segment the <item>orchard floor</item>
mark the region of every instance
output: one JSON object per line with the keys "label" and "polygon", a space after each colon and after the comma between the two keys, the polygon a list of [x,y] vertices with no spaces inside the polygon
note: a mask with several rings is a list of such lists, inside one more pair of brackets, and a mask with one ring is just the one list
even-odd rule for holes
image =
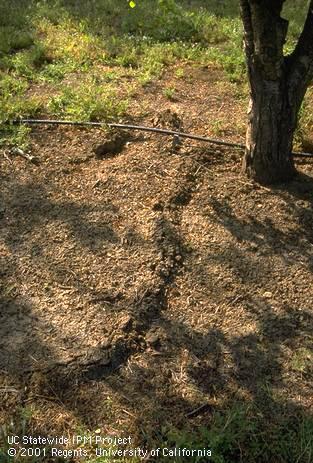
{"label": "orchard floor", "polygon": [[[280,415],[312,414],[313,255],[313,160],[296,161],[301,174],[292,183],[271,188],[260,187],[240,175],[242,152],[185,140],[179,149],[173,149],[169,138],[145,133],[132,133],[120,154],[102,159],[94,157],[93,148],[101,143],[104,135],[101,130],[40,126],[32,129],[32,153],[40,160],[37,166],[20,157],[1,158],[0,249],[1,296],[0,321],[0,377],[1,423],[18,429],[27,414],[28,434],[55,435],[74,434],[79,429],[94,431],[99,428],[102,434],[131,435],[135,444],[150,446],[162,442],[170,429],[183,430],[209,426],[215,413],[241,402],[257,407],[270,424]],[[236,94],[236,87],[222,79],[218,70],[189,68],[185,79],[176,79],[172,69],[160,80],[134,95],[126,122],[171,127],[179,119],[185,131],[243,143],[246,101]],[[167,97],[161,89],[175,78],[175,96]]]}

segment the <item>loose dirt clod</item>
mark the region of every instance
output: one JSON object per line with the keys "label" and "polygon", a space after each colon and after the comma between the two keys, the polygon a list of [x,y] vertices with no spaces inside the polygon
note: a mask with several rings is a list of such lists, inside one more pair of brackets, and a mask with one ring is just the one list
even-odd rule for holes
{"label": "loose dirt clod", "polygon": [[123,149],[130,137],[127,133],[120,131],[112,131],[108,134],[108,138],[104,140],[101,144],[94,147],[93,150],[97,158],[108,158],[116,155],[120,153]]}
{"label": "loose dirt clod", "polygon": [[152,122],[155,127],[159,126],[165,128],[171,129],[172,130],[183,131],[183,122],[180,116],[175,112],[168,108],[168,109],[161,111],[158,115],[153,118]]}

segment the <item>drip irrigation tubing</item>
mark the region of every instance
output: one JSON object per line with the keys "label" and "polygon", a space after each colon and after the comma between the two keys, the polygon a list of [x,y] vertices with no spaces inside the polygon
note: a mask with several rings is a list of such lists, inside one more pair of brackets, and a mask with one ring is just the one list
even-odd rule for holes
{"label": "drip irrigation tubing", "polygon": [[[206,137],[182,132],[152,127],[137,125],[115,123],[74,121],[39,119],[18,119],[11,122],[15,125],[21,124],[32,125],[42,124],[45,125],[63,125],[95,127],[107,127],[120,129],[144,131],[156,133],[161,135],[172,136],[179,138],[186,138],[209,143],[217,145],[245,149],[245,145],[244,144],[229,142],[223,140],[210,138]],[[291,154],[295,157],[313,157],[313,153],[299,152],[292,152]]]}

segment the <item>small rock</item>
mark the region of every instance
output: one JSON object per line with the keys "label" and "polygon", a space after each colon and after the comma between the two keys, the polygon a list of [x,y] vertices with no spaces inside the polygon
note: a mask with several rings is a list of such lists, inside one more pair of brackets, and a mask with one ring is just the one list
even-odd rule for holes
{"label": "small rock", "polygon": [[252,251],[257,251],[258,249],[258,244],[253,242],[250,244],[250,247]]}
{"label": "small rock", "polygon": [[271,298],[272,297],[272,293],[268,291],[267,291],[263,293],[263,297],[267,298]]}

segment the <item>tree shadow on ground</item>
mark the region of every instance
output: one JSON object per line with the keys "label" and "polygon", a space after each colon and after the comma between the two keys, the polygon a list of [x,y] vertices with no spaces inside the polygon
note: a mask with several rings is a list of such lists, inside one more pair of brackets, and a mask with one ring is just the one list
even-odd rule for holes
{"label": "tree shadow on ground", "polygon": [[[313,178],[303,173],[298,173],[296,179],[284,188],[283,186],[278,186],[274,188],[275,193],[280,195],[287,203],[288,207],[288,211],[294,212],[294,213],[298,220],[304,238],[308,240],[312,245],[313,241],[313,229],[312,225],[313,209]],[[292,198],[291,202],[289,198]]]}
{"label": "tree shadow on ground", "polygon": [[[209,219],[227,231],[240,243],[257,246],[249,255],[246,247],[230,246],[226,250],[213,245],[202,256],[202,263],[197,262],[198,252],[189,251],[180,230],[183,210],[192,199],[191,176],[184,188],[191,193],[182,204],[175,204],[174,210],[165,206],[157,213],[151,238],[154,247],[161,260],[155,264],[151,284],[143,284],[136,300],[112,301],[118,311],[125,307],[130,317],[113,342],[97,345],[81,355],[61,363],[54,348],[44,341],[42,334],[51,328],[38,319],[31,304],[8,292],[1,299],[2,328],[4,335],[1,346],[0,368],[26,391],[20,398],[21,406],[27,402],[35,371],[40,371],[45,380],[35,382],[38,396],[46,394],[47,381],[56,393],[63,407],[78,417],[81,423],[92,429],[104,422],[108,409],[103,406],[102,414],[91,415],[86,403],[92,406],[99,400],[99,392],[107,391],[133,416],[138,438],[147,445],[167,439],[167,430],[172,426],[182,430],[193,425],[211,427],[214,413],[226,411],[235,402],[242,401],[260,412],[268,426],[284,421],[289,423],[300,415],[309,417],[311,366],[294,371],[288,364],[288,357],[300,348],[309,348],[313,333],[311,307],[298,307],[296,301],[274,301],[255,291],[257,282],[271,278],[271,263],[266,263],[266,257],[279,255],[292,246],[308,271],[312,273],[308,246],[312,244],[312,178],[304,177],[285,189],[276,188],[268,194],[282,197],[298,226],[296,234],[275,226],[275,220],[262,221],[253,216],[240,219],[229,200],[209,197],[202,205],[205,212],[208,206],[215,212]],[[35,184],[17,185],[0,200],[6,211],[2,221],[12,213],[11,230],[19,231],[24,228],[24,234],[4,234],[4,241],[10,253],[23,253],[23,245],[31,231],[55,222],[65,224],[78,244],[101,259],[95,250],[99,240],[113,246],[121,241],[109,223],[103,228],[99,222],[91,223],[88,218],[89,207],[69,202],[57,204],[50,201],[45,189]],[[216,296],[217,305],[227,300],[231,310],[225,315],[237,321],[236,313],[242,311],[253,328],[243,333],[240,326],[230,329],[228,323],[222,328],[213,318],[208,329],[197,330],[177,314],[174,318],[171,311],[171,292],[177,287],[179,278],[189,274],[191,279],[208,282],[203,289],[208,302]],[[235,298],[229,298],[223,279],[210,273],[211,262],[217,262],[225,271],[232,270],[240,291]],[[18,267],[8,269],[3,256],[3,290],[8,291],[6,280],[11,281],[8,277],[18,273]],[[232,458],[242,461],[239,447],[235,441]],[[40,368],[28,357],[41,351]],[[271,449],[267,449],[267,462],[278,461]],[[32,341],[25,343],[24,326],[28,325]],[[188,415],[203,404],[210,406],[202,410],[192,418]],[[204,307],[196,304],[193,310],[201,316]],[[171,198],[171,204],[181,195],[177,191]],[[285,456],[284,462],[293,461],[290,456]],[[55,332],[56,340],[61,339],[61,333]],[[249,440],[249,429],[242,440]],[[261,457],[253,461],[264,461],[264,452]],[[175,225],[168,219],[172,214]],[[188,393],[184,394],[184,382]],[[255,274],[256,261],[259,269]],[[210,442],[199,442],[209,446]],[[289,394],[282,393],[289,388]]]}
{"label": "tree shadow on ground", "polygon": [[[79,243],[91,251],[95,251],[94,246],[95,242],[99,244],[108,242],[113,244],[117,242],[118,238],[109,224],[104,222],[92,220],[93,214],[97,213],[97,209],[93,205],[79,204],[69,201],[63,201],[59,203],[50,201],[44,186],[31,182],[23,184],[15,184],[7,196],[0,199],[1,203],[9,210],[13,211],[14,219],[13,224],[8,216],[7,218],[10,222],[11,229],[17,230],[4,238],[6,243],[13,251],[14,243],[22,241],[19,233],[26,234],[34,230],[41,230],[51,222],[59,222],[64,225]],[[101,209],[108,222],[119,213],[115,206],[109,204],[103,205]]]}

